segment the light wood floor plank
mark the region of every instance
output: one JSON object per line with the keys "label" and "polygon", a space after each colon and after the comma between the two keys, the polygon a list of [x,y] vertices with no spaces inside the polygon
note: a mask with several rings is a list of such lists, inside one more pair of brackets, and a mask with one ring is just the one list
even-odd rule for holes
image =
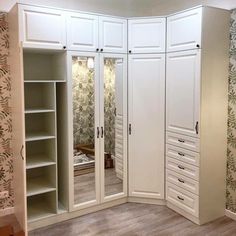
{"label": "light wood floor plank", "polygon": [[144,236],[236,236],[236,222],[226,217],[223,217],[211,223],[201,226],[196,225],[173,211],[164,206],[160,206],[144,204],[131,203],[127,203],[122,205],[90,214],[51,226],[30,232],[29,236],[58,236],[62,235],[71,236]]}

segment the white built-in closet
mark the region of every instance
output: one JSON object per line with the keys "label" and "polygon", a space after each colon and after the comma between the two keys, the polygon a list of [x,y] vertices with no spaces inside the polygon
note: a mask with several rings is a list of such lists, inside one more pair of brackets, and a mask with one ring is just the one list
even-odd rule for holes
{"label": "white built-in closet", "polygon": [[27,236],[27,231],[126,202],[139,202],[166,205],[198,224],[202,224],[224,215],[225,199],[226,144],[227,106],[227,78],[229,15],[228,11],[207,7],[199,7],[164,17],[124,18],[27,5],[17,4],[9,13],[10,30],[11,68],[13,92],[13,134],[15,213]]}

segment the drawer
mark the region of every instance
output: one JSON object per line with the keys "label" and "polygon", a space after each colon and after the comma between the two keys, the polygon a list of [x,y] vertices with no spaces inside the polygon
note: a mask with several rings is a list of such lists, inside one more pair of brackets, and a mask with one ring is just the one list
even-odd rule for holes
{"label": "drawer", "polygon": [[166,187],[166,193],[167,201],[171,203],[185,211],[190,214],[196,217],[200,216],[199,215],[199,200],[198,196],[192,193],[178,187],[172,184],[167,182]]}
{"label": "drawer", "polygon": [[193,179],[197,181],[199,181],[199,168],[195,166],[191,165],[188,164],[173,158],[167,156],[166,159],[166,168],[173,171],[177,172],[177,173]]}
{"label": "drawer", "polygon": [[174,145],[179,147],[182,148],[197,152],[201,151],[199,149],[199,143],[200,143],[198,138],[195,138],[179,134],[170,132],[166,132],[166,143]]}
{"label": "drawer", "polygon": [[197,195],[199,195],[199,186],[198,182],[183,175],[177,173],[173,171],[167,169],[166,172],[166,180],[171,183],[176,185],[176,186],[180,187]]}
{"label": "drawer", "polygon": [[192,165],[199,166],[199,163],[200,157],[199,153],[193,152],[186,149],[181,148],[179,147],[167,144],[166,147],[166,155],[168,156],[179,160]]}

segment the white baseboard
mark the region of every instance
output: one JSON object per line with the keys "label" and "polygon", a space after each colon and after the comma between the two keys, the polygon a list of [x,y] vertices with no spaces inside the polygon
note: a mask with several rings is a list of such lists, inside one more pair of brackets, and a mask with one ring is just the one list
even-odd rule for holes
{"label": "white baseboard", "polygon": [[14,214],[14,207],[9,208],[1,209],[0,210],[0,217],[12,214]]}
{"label": "white baseboard", "polygon": [[231,211],[226,209],[225,211],[225,215],[230,218],[236,221],[236,213],[235,213]]}

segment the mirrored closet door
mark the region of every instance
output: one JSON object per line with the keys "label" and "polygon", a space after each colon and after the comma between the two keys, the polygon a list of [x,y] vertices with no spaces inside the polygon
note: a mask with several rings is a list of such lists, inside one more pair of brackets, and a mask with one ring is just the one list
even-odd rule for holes
{"label": "mirrored closet door", "polygon": [[100,136],[99,119],[99,76],[98,55],[94,53],[84,53],[73,52],[68,53],[68,57],[70,69],[69,86],[69,103],[71,106],[70,111],[70,126],[72,130],[69,135],[71,140],[70,155],[71,165],[70,174],[72,180],[73,192],[72,197],[73,207],[82,208],[97,204],[99,200],[100,191],[99,190],[99,145]]}
{"label": "mirrored closet door", "polygon": [[102,54],[100,57],[100,107],[100,121],[102,130],[101,149],[101,197],[102,201],[107,201],[119,198],[127,194],[127,152],[127,60],[126,55],[114,54]]}
{"label": "mirrored closet door", "polygon": [[68,52],[68,67],[69,75],[68,79],[69,107],[70,130],[69,134],[70,146],[70,179],[72,188],[70,192],[71,198],[70,210],[77,209],[83,209],[107,201],[125,197],[127,194],[127,96],[127,60],[126,55],[73,52]]}

